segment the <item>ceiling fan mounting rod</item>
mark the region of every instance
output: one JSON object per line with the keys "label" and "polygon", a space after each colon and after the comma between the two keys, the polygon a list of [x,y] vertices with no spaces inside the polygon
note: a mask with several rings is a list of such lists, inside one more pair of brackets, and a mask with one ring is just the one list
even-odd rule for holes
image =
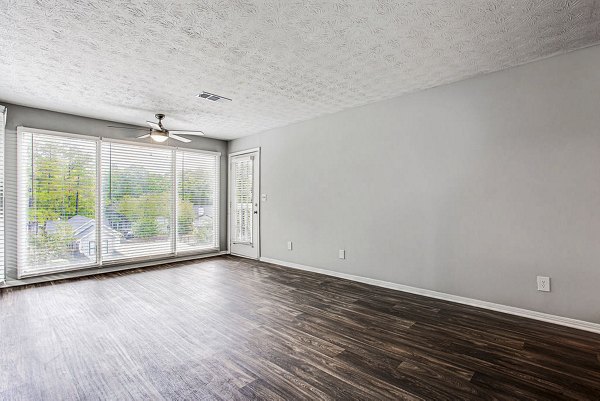
{"label": "ceiling fan mounting rod", "polygon": [[156,116],[155,117],[160,121],[165,118],[165,114],[159,113],[154,115]]}

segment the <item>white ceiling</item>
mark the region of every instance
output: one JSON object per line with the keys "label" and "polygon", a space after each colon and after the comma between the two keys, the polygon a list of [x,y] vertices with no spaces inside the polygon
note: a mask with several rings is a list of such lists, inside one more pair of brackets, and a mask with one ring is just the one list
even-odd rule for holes
{"label": "white ceiling", "polygon": [[[69,0],[0,0],[0,85],[0,99],[14,103],[139,125],[159,111],[166,113],[165,127],[181,129],[203,129],[209,137],[230,139],[376,101],[528,62],[539,58],[600,42],[600,1],[588,0],[504,1],[464,0],[364,1],[339,0],[307,1],[273,0],[162,1],[158,0],[111,1]],[[232,98],[233,102],[213,103],[194,97],[203,90]]]}

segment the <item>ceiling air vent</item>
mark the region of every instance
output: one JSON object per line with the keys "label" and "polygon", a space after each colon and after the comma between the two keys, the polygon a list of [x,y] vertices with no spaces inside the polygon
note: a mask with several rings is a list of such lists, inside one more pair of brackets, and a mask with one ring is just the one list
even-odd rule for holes
{"label": "ceiling air vent", "polygon": [[199,97],[206,100],[215,102],[222,101],[231,101],[232,99],[218,95],[204,91],[197,96]]}

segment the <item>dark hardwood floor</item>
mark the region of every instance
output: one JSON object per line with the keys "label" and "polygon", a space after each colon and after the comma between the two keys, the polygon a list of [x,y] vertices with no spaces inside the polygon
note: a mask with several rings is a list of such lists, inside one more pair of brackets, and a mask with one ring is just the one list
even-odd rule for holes
{"label": "dark hardwood floor", "polygon": [[600,335],[316,274],[233,257],[221,257],[152,268],[141,271],[114,273],[21,289],[4,289],[0,294],[0,400],[93,400],[310,399],[371,400],[394,399],[458,400],[477,399],[587,399],[600,400]]}

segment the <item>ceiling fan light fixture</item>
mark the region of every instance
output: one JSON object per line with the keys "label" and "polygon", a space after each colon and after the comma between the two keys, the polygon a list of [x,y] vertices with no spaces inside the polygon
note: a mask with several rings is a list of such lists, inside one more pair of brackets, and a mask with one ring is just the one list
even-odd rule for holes
{"label": "ceiling fan light fixture", "polygon": [[[170,139],[185,143],[191,142],[191,139],[179,135],[188,135],[203,136],[204,132],[200,131],[180,130],[175,130],[171,131],[166,129],[162,124],[162,120],[165,118],[165,114],[159,114],[154,115],[158,122],[152,121],[146,121],[150,128],[151,129],[145,128],[146,134],[135,137],[138,139],[142,139],[150,137],[154,142],[162,143]],[[122,129],[144,130],[143,128],[112,126],[107,127]]]}
{"label": "ceiling fan light fixture", "polygon": [[168,134],[167,134],[164,132],[153,130],[150,136],[151,139],[156,142],[165,142],[168,138]]}

